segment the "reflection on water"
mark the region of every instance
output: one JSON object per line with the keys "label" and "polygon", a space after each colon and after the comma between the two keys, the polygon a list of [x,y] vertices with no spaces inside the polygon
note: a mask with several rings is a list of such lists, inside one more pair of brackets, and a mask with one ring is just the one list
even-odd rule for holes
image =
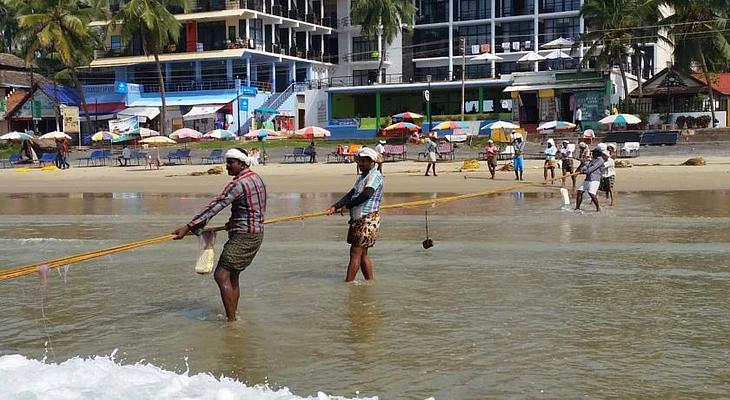
{"label": "reflection on water", "polygon": [[[238,323],[224,324],[218,293],[211,277],[192,272],[199,246],[195,240],[166,243],[71,266],[65,276],[52,272],[43,290],[34,276],[0,283],[0,353],[63,360],[75,355],[108,354],[116,348],[127,363],[144,359],[171,370],[183,372],[187,356],[192,373],[205,371],[254,383],[286,386],[299,395],[316,395],[317,391],[350,396],[360,395],[402,399],[553,398],[723,398],[730,390],[728,289],[730,200],[729,192],[626,193],[601,213],[561,211],[562,198],[558,191],[542,193],[514,193],[452,203],[429,209],[429,233],[436,245],[427,251],[421,247],[425,228],[423,207],[384,212],[381,239],[371,251],[376,281],[342,284],[347,260],[346,217],[335,216],[267,226],[267,238],[253,265],[243,274]],[[10,266],[92,250],[167,232],[186,221],[211,196],[127,194],[0,195],[0,265]],[[291,194],[272,194],[269,216],[290,215],[322,210],[342,194]],[[424,195],[388,194],[385,203],[417,200]],[[212,223],[223,224],[225,214]]]}

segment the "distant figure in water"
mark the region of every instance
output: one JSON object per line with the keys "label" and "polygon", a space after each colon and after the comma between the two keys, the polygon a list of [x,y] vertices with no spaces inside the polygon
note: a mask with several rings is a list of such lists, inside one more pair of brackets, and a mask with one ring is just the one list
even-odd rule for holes
{"label": "distant figure in water", "polygon": [[248,168],[255,162],[244,149],[234,148],[225,153],[227,173],[235,178],[226,186],[221,194],[212,201],[187,224],[175,230],[175,240],[182,239],[191,231],[197,235],[201,233],[203,228],[213,217],[227,206],[231,204],[231,216],[226,225],[229,238],[225,245],[214,273],[215,280],[219,287],[223,303],[228,321],[235,321],[238,302],[240,295],[239,276],[251,263],[260,248],[264,235],[264,218],[267,197],[265,184],[259,175]]}
{"label": "distant figure in water", "polygon": [[331,215],[340,210],[348,209],[350,213],[349,229],[347,236],[347,243],[351,245],[350,250],[350,258],[346,275],[345,282],[350,282],[354,280],[359,269],[361,270],[365,279],[369,280],[373,279],[373,266],[368,254],[368,249],[373,246],[377,238],[380,222],[379,209],[383,194],[383,177],[376,167],[376,162],[379,154],[373,149],[365,147],[359,150],[355,156],[355,160],[361,173],[356,180],[353,188],[341,199],[326,210],[327,215]]}
{"label": "distant figure in water", "polygon": [[592,151],[592,160],[589,162],[582,163],[578,170],[578,172],[586,175],[585,180],[577,192],[576,202],[576,206],[575,210],[580,210],[581,205],[584,192],[588,192],[592,202],[595,206],[597,213],[601,210],[598,202],[597,193],[602,175],[604,171],[604,161],[602,152],[599,148]]}

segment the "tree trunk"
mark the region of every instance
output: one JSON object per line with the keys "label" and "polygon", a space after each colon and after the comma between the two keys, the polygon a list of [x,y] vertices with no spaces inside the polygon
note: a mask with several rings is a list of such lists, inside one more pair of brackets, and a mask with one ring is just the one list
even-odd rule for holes
{"label": "tree trunk", "polygon": [[[618,63],[622,79],[622,81],[624,88],[624,92],[625,96],[624,100],[624,104],[628,105],[629,109],[631,109],[632,102],[631,101],[628,88],[626,73],[624,66],[621,59],[619,57],[618,59]],[[626,112],[623,110],[621,110],[621,112]]]}
{"label": "tree trunk", "polygon": [[715,107],[714,96],[711,79],[707,68],[705,56],[701,46],[698,46],[699,55],[700,55],[702,69],[707,86],[708,91],[710,100],[711,120],[710,127],[715,128]]}
{"label": "tree trunk", "polygon": [[160,86],[161,106],[160,123],[160,135],[166,135],[166,106],[165,93],[164,80],[158,53],[154,51],[154,57],[157,68],[159,84]]}
{"label": "tree trunk", "polygon": [[637,65],[637,75],[638,89],[638,93],[639,99],[643,98],[642,77],[642,70],[641,66],[642,62],[642,55],[640,47],[638,50]]}
{"label": "tree trunk", "polygon": [[[75,68],[71,68],[72,77],[76,86],[79,90],[81,103],[82,103],[82,108],[84,112],[86,118],[87,126],[91,126],[91,121],[85,96],[84,94],[82,85],[79,80],[77,72]],[[81,145],[82,139],[82,131],[79,125],[79,145]]]}

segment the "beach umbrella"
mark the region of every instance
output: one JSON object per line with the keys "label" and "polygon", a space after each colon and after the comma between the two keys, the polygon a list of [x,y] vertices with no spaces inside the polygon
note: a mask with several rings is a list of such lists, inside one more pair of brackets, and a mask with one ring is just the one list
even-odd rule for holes
{"label": "beach umbrella", "polygon": [[177,130],[170,134],[170,138],[175,140],[184,139],[200,139],[203,135],[202,133],[196,130],[189,128],[182,128]]}
{"label": "beach umbrella", "polygon": [[41,139],[67,139],[71,140],[72,138],[68,135],[63,132],[57,131],[54,131],[44,134],[39,137]]}
{"label": "beach umbrella", "polygon": [[466,124],[462,122],[446,121],[444,121],[431,128],[432,131],[445,130],[463,129],[466,128]]}
{"label": "beach umbrella", "polygon": [[243,137],[248,139],[263,138],[270,136],[275,137],[273,136],[278,136],[280,135],[276,132],[270,129],[256,129],[258,130],[253,130],[243,135]]}
{"label": "beach umbrella", "polygon": [[[139,143],[159,145],[164,144],[176,144],[176,141],[165,136],[152,136],[139,141]],[[161,162],[160,159],[160,154],[159,147],[155,145],[157,152],[157,159],[158,169]]]}
{"label": "beach umbrella", "polygon": [[497,61],[498,60],[503,60],[503,58],[501,57],[488,52],[487,52],[476,56],[471,59],[474,60],[489,60],[489,61],[493,60]]}
{"label": "beach umbrella", "polygon": [[384,128],[385,131],[398,130],[419,131],[420,127],[412,123],[404,122],[399,122],[394,124],[387,126],[389,127]]}
{"label": "beach umbrella", "polygon": [[140,136],[144,138],[144,137],[155,136],[159,135],[159,132],[156,131],[148,128],[143,127],[141,128],[140,129]]}
{"label": "beach umbrella", "polygon": [[0,140],[27,140],[32,138],[33,136],[23,132],[13,131],[8,133],[1,136],[0,135]]}
{"label": "beach umbrella", "polygon": [[561,50],[558,49],[551,52],[545,56],[545,59],[551,60],[562,59],[571,59],[572,57]]}
{"label": "beach umbrella", "polygon": [[631,114],[614,114],[599,120],[599,123],[604,124],[615,124],[622,125],[633,124],[637,124],[641,122],[641,119]]}
{"label": "beach umbrella", "polygon": [[221,129],[216,129],[214,130],[209,132],[202,136],[202,137],[212,139],[217,139],[221,140],[232,139],[238,137],[232,132],[227,130]]}
{"label": "beach umbrella", "polygon": [[505,129],[516,129],[520,127],[510,122],[502,121],[497,121],[492,123],[488,124],[481,128],[481,130]]}
{"label": "beach umbrella", "polygon": [[518,58],[517,62],[533,62],[542,61],[546,58],[542,56],[537,53],[530,51],[519,59]]}
{"label": "beach umbrella", "polygon": [[576,125],[572,123],[565,121],[561,121],[555,120],[553,121],[547,122],[537,127],[537,130],[558,129],[558,130],[563,129],[571,129],[576,127]]}
{"label": "beach umbrella", "polygon": [[91,140],[94,141],[111,140],[119,138],[118,134],[106,131],[100,131],[91,136]]}
{"label": "beach umbrella", "polygon": [[402,112],[404,113],[400,113],[392,115],[392,118],[407,119],[416,119],[423,118],[424,116],[420,114],[412,112]]}
{"label": "beach umbrella", "polygon": [[561,48],[572,47],[574,43],[574,41],[573,40],[562,38],[564,37],[560,37],[556,39],[546,43],[541,46],[540,47],[544,49],[557,49]]}
{"label": "beach umbrella", "polygon": [[331,136],[330,131],[316,126],[309,126],[311,127],[306,127],[295,132],[295,134],[304,138],[308,138],[327,137]]}

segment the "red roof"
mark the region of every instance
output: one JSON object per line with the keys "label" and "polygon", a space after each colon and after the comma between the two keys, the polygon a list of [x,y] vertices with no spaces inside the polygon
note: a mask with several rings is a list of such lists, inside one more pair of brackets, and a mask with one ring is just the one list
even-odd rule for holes
{"label": "red roof", "polygon": [[[714,90],[724,95],[730,95],[730,73],[711,73],[710,76],[712,81],[712,86]],[[693,74],[694,78],[700,81],[704,84],[707,84],[704,78],[704,74]]]}

